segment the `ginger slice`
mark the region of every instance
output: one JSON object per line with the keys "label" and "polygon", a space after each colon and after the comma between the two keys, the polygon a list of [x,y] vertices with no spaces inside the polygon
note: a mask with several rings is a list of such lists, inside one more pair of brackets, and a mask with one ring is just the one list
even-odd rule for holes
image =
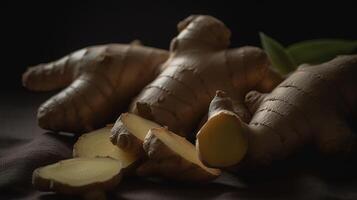
{"label": "ginger slice", "polygon": [[157,128],[161,127],[160,125],[152,121],[146,119],[134,114],[128,113],[123,113],[120,118],[130,133],[132,134],[140,140],[143,142],[147,134],[151,128]]}
{"label": "ginger slice", "polygon": [[113,126],[106,126],[106,127],[84,134],[78,139],[74,146],[73,151],[73,157],[83,157],[87,158],[102,157],[110,157],[117,160],[121,162],[123,168],[126,168],[134,164],[139,158],[139,156],[133,153],[125,151],[110,142],[110,138],[111,134],[110,131]]}
{"label": "ginger slice", "polygon": [[[189,142],[184,138],[173,133],[162,127],[156,123],[131,113],[125,113],[120,116],[119,120],[123,125],[119,127],[126,127],[121,131],[126,131],[126,137],[130,137],[130,141],[140,144],[141,151],[143,147],[149,159],[136,170],[137,174],[142,176],[159,175],[170,179],[182,181],[206,181],[214,179],[220,175],[220,170],[209,168],[203,165],[199,159],[194,145]],[[120,142],[124,141],[123,138]]]}
{"label": "ginger slice", "polygon": [[[134,153],[139,155],[143,153],[142,145],[146,135],[151,128],[157,128],[162,126],[152,121],[146,119],[137,115],[130,113],[122,113],[116,123],[117,124],[112,129],[112,135],[110,139],[113,144],[126,151]],[[117,133],[120,132],[122,137],[118,141]]]}
{"label": "ginger slice", "polygon": [[[199,159],[195,146],[188,141],[184,138],[170,131],[166,128],[160,127],[162,128],[152,128],[146,137],[144,147],[150,158],[160,163],[158,172],[165,177],[171,178],[176,180],[191,181],[206,181],[211,180],[219,176],[221,172],[220,170],[206,167]],[[175,164],[175,167],[172,166]]]}
{"label": "ginger slice", "polygon": [[53,164],[38,168],[33,173],[32,184],[38,189],[44,191],[53,191],[65,194],[74,194],[81,195],[87,199],[105,199],[105,195],[104,191],[112,189],[120,182],[122,169],[121,162],[111,158],[74,158],[72,159],[63,160]]}

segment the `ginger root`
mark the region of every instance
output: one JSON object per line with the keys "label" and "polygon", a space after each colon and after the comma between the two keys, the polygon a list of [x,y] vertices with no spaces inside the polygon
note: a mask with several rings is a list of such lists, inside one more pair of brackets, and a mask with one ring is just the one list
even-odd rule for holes
{"label": "ginger root", "polygon": [[258,167],[270,164],[273,160],[282,159],[296,151],[302,146],[311,143],[315,144],[320,151],[325,154],[346,154],[356,150],[356,138],[346,121],[347,117],[355,114],[357,107],[357,93],[353,92],[357,86],[357,55],[350,56],[340,56],[329,62],[314,66],[306,65],[301,66],[270,93],[264,94],[254,91],[246,95],[246,103],[254,114],[252,120],[247,124],[232,110],[224,108],[214,114],[205,124],[197,134],[197,148],[203,162],[210,166],[220,168],[228,168],[236,171],[248,167]]}
{"label": "ginger root", "polygon": [[[164,69],[155,80],[146,86],[134,100],[131,105],[130,112],[151,120],[161,125],[166,126],[172,131],[182,136],[188,137],[196,127],[198,123],[206,113],[210,102],[217,90],[224,90],[230,95],[234,96],[237,101],[235,103],[239,108],[239,116],[247,121],[251,118],[247,109],[244,105],[244,97],[247,92],[253,89],[263,92],[269,92],[281,81],[281,77],[273,71],[269,69],[269,62],[267,56],[261,49],[254,47],[245,47],[233,49],[226,49],[229,45],[230,31],[222,22],[210,16],[197,15],[193,15],[180,22],[178,25],[179,35],[172,40],[170,50],[170,57],[163,65]],[[141,145],[134,142],[129,142],[128,134],[121,130],[122,123],[117,122],[112,130],[114,139],[112,141],[123,149],[138,149],[130,145]]]}
{"label": "ginger root", "polygon": [[[115,44],[91,47],[73,53],[55,62],[31,68],[23,75],[23,84],[30,89],[44,91],[61,88],[68,87],[42,105],[38,112],[39,125],[43,128],[58,131],[63,131],[81,133],[101,126],[107,123],[130,103],[129,112],[142,118],[121,117],[117,120],[112,130],[111,141],[124,151],[143,157],[143,146],[149,158],[165,164],[156,167],[156,172],[166,167],[167,172],[173,173],[201,170],[200,175],[195,176],[191,174],[192,178],[197,180],[209,177],[216,177],[218,173],[212,173],[197,161],[185,156],[197,156],[197,152],[192,149],[188,142],[183,145],[191,150],[183,153],[170,145],[182,141],[171,133],[171,138],[157,138],[169,131],[159,130],[147,135],[150,129],[165,126],[171,131],[183,137],[190,137],[199,122],[207,112],[208,107],[217,90],[224,90],[228,95],[233,97],[234,112],[247,123],[251,117],[248,109],[244,104],[244,98],[247,92],[254,90],[262,92],[269,92],[282,81],[281,77],[269,68],[270,63],[266,55],[261,49],[254,47],[245,47],[228,50],[230,34],[230,30],[220,21],[210,16],[195,15],[187,18],[178,24],[179,35],[171,41],[170,52],[162,50],[135,45],[127,45]],[[175,158],[176,162],[169,163],[162,152],[166,152]],[[140,118],[139,123],[125,122],[126,119],[135,121]],[[171,163],[181,162],[178,169]],[[163,176],[170,176],[165,172]],[[160,152],[154,154],[149,152]],[[146,173],[142,168],[141,172]]]}
{"label": "ginger root", "polygon": [[133,44],[129,45],[121,44],[109,44],[98,46],[88,47],[72,53],[54,62],[39,65],[28,69],[23,75],[23,85],[30,90],[39,91],[47,91],[66,87],[65,89],[41,105],[37,112],[38,123],[42,128],[54,131],[63,131],[77,133],[83,133],[101,127],[115,119],[119,113],[129,105],[131,99],[140,92],[141,89],[155,78],[161,72],[161,64],[167,59],[169,55],[167,51]]}

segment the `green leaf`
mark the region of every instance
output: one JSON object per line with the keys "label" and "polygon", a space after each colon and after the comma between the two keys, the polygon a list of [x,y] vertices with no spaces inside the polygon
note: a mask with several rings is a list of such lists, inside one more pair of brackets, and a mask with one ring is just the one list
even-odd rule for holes
{"label": "green leaf", "polygon": [[322,63],[332,59],[338,55],[345,54],[349,54],[354,52],[357,48],[357,41],[344,40],[340,39],[317,39],[315,40],[311,40],[300,42],[293,44],[287,48],[287,52],[292,56],[297,65],[304,64],[302,63],[317,64]]}
{"label": "green leaf", "polygon": [[291,56],[290,56],[282,45],[273,39],[269,37],[263,33],[259,33],[262,46],[265,51],[268,55],[274,68],[280,73],[282,74],[286,74],[294,70],[295,70],[296,66]]}

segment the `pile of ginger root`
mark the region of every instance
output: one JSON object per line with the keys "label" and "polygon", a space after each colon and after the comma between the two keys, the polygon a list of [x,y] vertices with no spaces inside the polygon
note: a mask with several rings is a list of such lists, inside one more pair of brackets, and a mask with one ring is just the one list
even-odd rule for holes
{"label": "pile of ginger root", "polygon": [[353,92],[357,86],[357,55],[341,56],[320,65],[303,65],[284,78],[273,70],[268,57],[261,48],[249,46],[229,49],[231,32],[221,21],[210,16],[192,15],[178,23],[179,34],[172,40],[169,51],[145,46],[135,42],[128,44],[111,44],[88,47],[72,53],[56,61],[31,67],[23,75],[23,86],[34,91],[48,91],[58,89],[63,89],[40,106],[37,114],[39,127],[56,132],[69,132],[81,135],[73,148],[73,158],[36,169],[33,174],[33,184],[37,189],[68,194],[78,194],[89,199],[104,199],[104,191],[113,189],[119,183],[122,176],[129,177],[133,175],[148,176],[158,176],[177,181],[203,182],[213,180],[221,174],[221,170],[237,172],[246,168],[269,166],[272,161],[286,158],[307,144],[315,144],[322,154],[349,154],[356,149],[356,139],[345,118],[356,113],[357,93]]}

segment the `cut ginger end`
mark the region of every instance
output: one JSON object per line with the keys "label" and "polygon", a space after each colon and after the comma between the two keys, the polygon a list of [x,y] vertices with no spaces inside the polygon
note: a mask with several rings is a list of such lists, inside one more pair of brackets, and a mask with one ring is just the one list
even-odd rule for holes
{"label": "cut ginger end", "polygon": [[238,164],[244,157],[247,151],[248,146],[246,137],[243,134],[243,125],[239,119],[233,113],[227,112],[219,112],[208,120],[200,130],[198,134],[197,133],[196,147],[198,151],[200,160],[206,165],[212,167],[222,168],[232,166]]}
{"label": "cut ginger end", "polygon": [[109,126],[84,134],[78,139],[74,146],[73,151],[73,157],[93,158],[98,157],[110,157],[114,159],[119,160],[122,164],[122,168],[126,168],[134,163],[138,159],[138,155],[134,154],[135,153],[126,152],[111,143],[109,138],[111,134],[110,129],[111,131],[112,126]]}
{"label": "cut ginger end", "polygon": [[150,129],[150,134],[153,134],[157,138],[164,144],[172,151],[186,160],[198,166],[210,174],[214,176],[219,176],[221,172],[219,169],[210,168],[206,166],[199,160],[197,152],[194,145],[192,144],[184,138],[169,131],[165,128],[152,128],[154,129]]}

